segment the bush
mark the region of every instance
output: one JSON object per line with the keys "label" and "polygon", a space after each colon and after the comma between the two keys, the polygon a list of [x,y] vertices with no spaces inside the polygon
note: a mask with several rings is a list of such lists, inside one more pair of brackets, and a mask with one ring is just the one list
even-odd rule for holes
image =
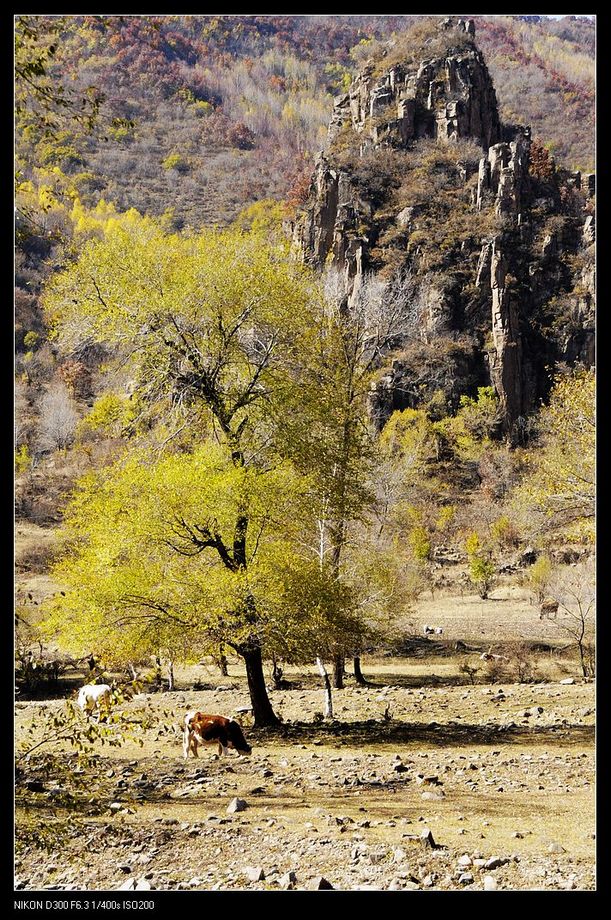
{"label": "bush", "polygon": [[416,526],[410,531],[408,539],[414,558],[419,562],[426,562],[430,557],[432,547],[428,532],[424,526]]}
{"label": "bush", "polygon": [[79,440],[91,434],[109,437],[119,437],[124,434],[125,430],[134,419],[135,413],[135,401],[124,398],[112,393],[106,393],[99,397],[95,402],[89,413],[78,423],[77,434]]}
{"label": "bush", "polygon": [[47,543],[43,543],[35,546],[25,548],[16,559],[16,565],[20,568],[33,573],[43,573],[47,572],[55,558],[56,552],[54,548]]}
{"label": "bush", "polygon": [[537,558],[526,574],[524,580],[531,592],[533,600],[540,604],[542,603],[546,595],[548,586],[552,577],[552,563],[549,555],[543,554]]}
{"label": "bush", "polygon": [[494,581],[495,568],[491,556],[491,552],[483,546],[477,533],[473,532],[466,538],[465,547],[469,560],[469,576],[472,583],[477,590],[482,599],[486,599]]}
{"label": "bush", "polygon": [[237,123],[228,130],[228,138],[229,142],[232,146],[242,150],[249,150],[255,148],[255,137],[253,133],[247,126],[242,123]]}
{"label": "bush", "polygon": [[59,384],[49,389],[42,399],[40,404],[41,414],[38,443],[41,450],[65,449],[73,443],[75,430],[78,420],[78,413],[74,402],[64,385]]}
{"label": "bush", "polygon": [[502,682],[533,683],[538,679],[536,657],[527,642],[516,641],[504,646],[504,657],[499,659],[492,659],[486,663],[487,677],[491,683]]}
{"label": "bush", "polygon": [[163,170],[174,170],[181,173],[186,173],[189,169],[189,165],[186,159],[179,154],[174,152],[168,155],[162,163]]}
{"label": "bush", "polygon": [[516,524],[505,515],[503,515],[490,525],[491,535],[500,547],[517,547],[520,542],[520,536]]}
{"label": "bush", "polygon": [[26,472],[31,468],[32,460],[27,444],[22,444],[15,452],[15,471],[16,475],[20,475]]}

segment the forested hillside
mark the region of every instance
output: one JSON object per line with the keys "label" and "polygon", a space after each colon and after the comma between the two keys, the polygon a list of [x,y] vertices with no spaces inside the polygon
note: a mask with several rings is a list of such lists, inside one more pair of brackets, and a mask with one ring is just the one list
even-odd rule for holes
{"label": "forested hillside", "polygon": [[[78,95],[94,91],[104,96],[104,110],[133,122],[83,136],[77,125],[63,124],[55,139],[41,138],[24,113],[18,136],[18,161],[28,179],[34,178],[32,169],[59,170],[68,176],[85,205],[92,206],[104,197],[122,211],[130,207],[158,216],[171,209],[176,227],[227,223],[245,206],[265,197],[299,199],[315,153],[323,146],[334,97],[345,90],[375,42],[399,36],[417,16],[347,16],[91,17],[67,17],[47,73],[63,78],[67,93]],[[477,17],[478,43],[484,52],[497,90],[501,119],[532,125],[533,133],[566,168],[593,170],[594,26],[591,20],[501,17]],[[36,26],[44,30],[44,18]]]}

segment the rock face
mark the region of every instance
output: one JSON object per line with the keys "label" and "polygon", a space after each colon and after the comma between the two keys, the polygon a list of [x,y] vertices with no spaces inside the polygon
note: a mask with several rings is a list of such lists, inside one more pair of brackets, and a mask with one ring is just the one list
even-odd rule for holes
{"label": "rock face", "polygon": [[490,363],[491,378],[499,398],[502,412],[505,419],[512,423],[521,416],[523,407],[522,394],[522,352],[516,304],[507,289],[507,276],[508,264],[499,242],[496,238],[491,245],[490,272],[490,285],[492,296],[492,335],[494,350]]}
{"label": "rock face", "polygon": [[[394,65],[381,77],[376,76],[373,65],[365,68],[347,93],[337,100],[329,128],[329,140],[335,139],[343,128],[349,123],[360,136],[363,150],[372,145],[404,146],[414,139],[428,136],[443,139],[476,138],[484,149],[500,140],[500,125],[495,92],[481,53],[474,46],[468,47],[423,61],[416,66]],[[473,21],[459,20],[456,24],[449,20],[446,27],[473,37],[475,31]]]}
{"label": "rock face", "polygon": [[594,176],[565,171],[552,161],[541,171],[541,144],[533,160],[531,131],[527,126],[505,126],[500,123],[494,86],[475,39],[472,20],[439,19],[429,35],[401,61],[396,48],[389,57],[367,63],[346,94],[337,99],[329,128],[329,142],[316,161],[308,198],[293,227],[294,254],[322,272],[332,265],[340,277],[348,310],[369,277],[388,279],[393,268],[408,273],[414,286],[415,326],[381,370],[370,400],[372,418],[380,428],[394,410],[417,406],[440,390],[455,409],[462,394],[473,395],[478,386],[493,385],[498,394],[506,437],[515,442],[525,415],[534,409],[549,388],[549,367],[558,362],[592,364],[594,360]]}
{"label": "rock face", "polygon": [[519,222],[522,199],[528,187],[528,160],[531,135],[529,127],[519,129],[514,141],[494,144],[480,161],[479,167],[476,200],[478,210],[481,210],[486,192],[492,192],[495,197],[495,211],[498,216],[509,215],[514,216]]}

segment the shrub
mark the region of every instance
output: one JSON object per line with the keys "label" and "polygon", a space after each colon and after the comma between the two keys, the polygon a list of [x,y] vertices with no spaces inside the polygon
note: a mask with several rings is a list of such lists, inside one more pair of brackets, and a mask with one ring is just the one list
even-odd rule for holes
{"label": "shrub", "polygon": [[537,558],[535,562],[530,568],[525,576],[525,583],[530,589],[533,598],[538,604],[542,603],[546,595],[548,586],[552,577],[552,563],[549,555],[543,554]]}
{"label": "shrub", "polygon": [[493,387],[478,387],[476,399],[466,396],[460,396],[459,414],[467,430],[471,435],[479,440],[483,440],[490,437],[494,432],[499,422],[499,403],[498,398]]}
{"label": "shrub", "polygon": [[502,547],[517,547],[520,541],[520,537],[515,523],[505,515],[503,515],[491,524],[490,528],[493,539]]}
{"label": "shrub", "polygon": [[238,123],[229,128],[228,137],[229,142],[232,146],[242,150],[249,150],[255,148],[255,137],[253,133],[247,126],[242,123]]}
{"label": "shrub", "polygon": [[81,361],[68,359],[58,368],[58,374],[70,394],[76,396],[87,397],[91,391],[91,374],[89,370]]}
{"label": "shrub", "polygon": [[494,659],[486,663],[487,675],[490,682],[508,681],[522,683],[530,683],[536,681],[538,676],[536,657],[527,642],[521,641],[516,641],[505,645],[504,650],[504,659]]}
{"label": "shrub", "polygon": [[40,335],[36,332],[31,330],[25,334],[23,339],[23,343],[25,347],[28,351],[34,349],[38,343],[40,339]]}
{"label": "shrub", "polygon": [[181,173],[187,172],[189,168],[189,165],[186,159],[181,155],[175,152],[168,155],[162,163],[163,170],[174,170]]}
{"label": "shrub", "polygon": [[65,449],[72,444],[78,419],[78,413],[73,399],[64,385],[60,384],[50,388],[41,400],[41,418],[39,430],[39,447],[43,450]]}
{"label": "shrub", "polygon": [[209,115],[215,110],[211,103],[204,100],[196,100],[191,107],[193,112],[200,117]]}
{"label": "shrub", "polygon": [[15,471],[18,476],[29,470],[32,464],[32,459],[27,444],[21,444],[15,452]]}
{"label": "shrub", "polygon": [[429,535],[425,527],[421,526],[414,526],[410,532],[408,539],[414,558],[420,562],[424,562],[430,558],[431,550],[432,549]]}
{"label": "shrub", "polygon": [[472,583],[477,590],[482,599],[486,599],[494,581],[495,568],[492,560],[490,551],[483,546],[477,533],[472,531],[465,541],[465,549],[467,553],[469,561],[469,576]]}
{"label": "shrub", "polygon": [[463,674],[468,677],[472,685],[476,684],[475,683],[475,678],[480,669],[478,667],[472,666],[465,662],[459,668],[459,673]]}
{"label": "shrub", "polygon": [[36,573],[44,573],[48,571],[52,562],[55,559],[56,551],[54,547],[46,542],[24,548],[16,559],[16,565],[21,569]]}
{"label": "shrub", "polygon": [[98,398],[90,411],[79,423],[77,430],[77,435],[80,440],[89,434],[98,434],[110,437],[119,437],[125,433],[125,429],[134,421],[136,409],[136,401],[127,399],[111,393],[106,393]]}

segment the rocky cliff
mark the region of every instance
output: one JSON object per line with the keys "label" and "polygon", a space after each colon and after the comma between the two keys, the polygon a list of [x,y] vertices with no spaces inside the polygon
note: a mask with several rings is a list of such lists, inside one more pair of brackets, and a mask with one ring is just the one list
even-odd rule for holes
{"label": "rocky cliff", "polygon": [[440,389],[451,408],[481,385],[495,385],[502,410],[504,431],[510,440],[517,439],[525,418],[545,395],[550,383],[549,368],[562,363],[594,363],[594,177],[571,173],[558,167],[527,126],[500,124],[494,88],[470,20],[438,19],[410,34],[402,47],[393,46],[366,64],[347,94],[337,99],[329,128],[329,144],[317,160],[307,201],[295,224],[293,234],[295,253],[321,271],[333,265],[342,274],[347,307],[368,274],[384,279],[398,272],[409,276],[414,292],[414,323],[381,372],[372,400],[372,412],[381,426],[394,409],[421,405]]}

